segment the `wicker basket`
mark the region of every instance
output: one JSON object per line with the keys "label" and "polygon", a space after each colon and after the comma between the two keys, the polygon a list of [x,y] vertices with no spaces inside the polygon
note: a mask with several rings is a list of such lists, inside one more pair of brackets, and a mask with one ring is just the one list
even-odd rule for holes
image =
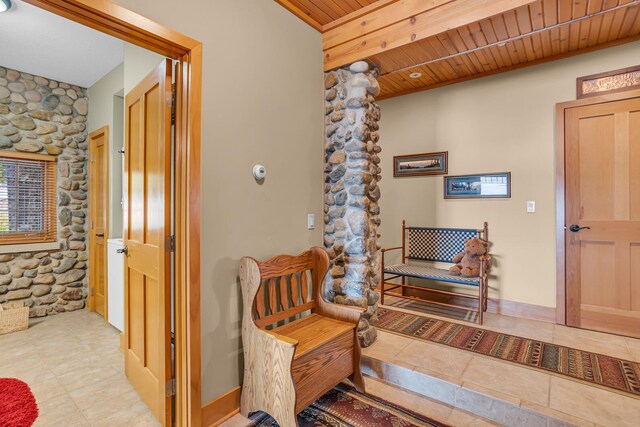
{"label": "wicker basket", "polygon": [[21,303],[16,303],[12,304],[5,304],[4,308],[0,304],[0,335],[18,331],[25,330],[28,328],[29,316],[29,307],[25,306]]}

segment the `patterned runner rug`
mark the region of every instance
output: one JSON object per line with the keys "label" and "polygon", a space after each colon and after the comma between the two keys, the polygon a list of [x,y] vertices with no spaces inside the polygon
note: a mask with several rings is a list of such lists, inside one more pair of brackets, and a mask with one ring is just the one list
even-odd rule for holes
{"label": "patterned runner rug", "polygon": [[[298,416],[299,427],[359,427],[363,426],[374,427],[448,427],[446,425],[369,395],[365,395],[344,384],[339,384],[301,412]],[[271,417],[261,411],[251,416],[253,422],[249,427],[277,427],[278,425]]]}
{"label": "patterned runner rug", "polygon": [[614,390],[623,392],[640,399],[640,363],[545,342],[506,334],[471,326],[463,325],[419,315],[406,313],[381,307],[378,311],[378,321],[374,324],[377,328],[394,333],[437,343],[519,364],[527,367],[539,369]]}

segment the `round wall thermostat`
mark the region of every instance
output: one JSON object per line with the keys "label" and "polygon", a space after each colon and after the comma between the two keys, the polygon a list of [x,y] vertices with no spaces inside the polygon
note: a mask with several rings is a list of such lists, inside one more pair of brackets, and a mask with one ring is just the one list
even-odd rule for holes
{"label": "round wall thermostat", "polygon": [[255,165],[253,168],[253,175],[256,180],[263,180],[266,176],[266,168],[262,165]]}

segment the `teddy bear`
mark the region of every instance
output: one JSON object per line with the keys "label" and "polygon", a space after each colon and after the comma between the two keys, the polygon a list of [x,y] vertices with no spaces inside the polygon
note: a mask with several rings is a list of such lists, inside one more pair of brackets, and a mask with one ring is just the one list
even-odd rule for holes
{"label": "teddy bear", "polygon": [[[449,269],[450,275],[470,277],[478,277],[480,273],[481,257],[487,254],[488,243],[478,238],[467,239],[465,243],[465,251],[455,255],[452,261],[457,264]],[[487,273],[491,267],[491,262],[487,259],[486,264]]]}

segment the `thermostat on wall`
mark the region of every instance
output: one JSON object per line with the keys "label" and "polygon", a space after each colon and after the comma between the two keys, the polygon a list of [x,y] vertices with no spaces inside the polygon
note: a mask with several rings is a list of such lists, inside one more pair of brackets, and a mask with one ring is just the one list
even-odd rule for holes
{"label": "thermostat on wall", "polygon": [[262,165],[254,165],[253,170],[253,175],[256,180],[263,180],[266,176],[266,168]]}

